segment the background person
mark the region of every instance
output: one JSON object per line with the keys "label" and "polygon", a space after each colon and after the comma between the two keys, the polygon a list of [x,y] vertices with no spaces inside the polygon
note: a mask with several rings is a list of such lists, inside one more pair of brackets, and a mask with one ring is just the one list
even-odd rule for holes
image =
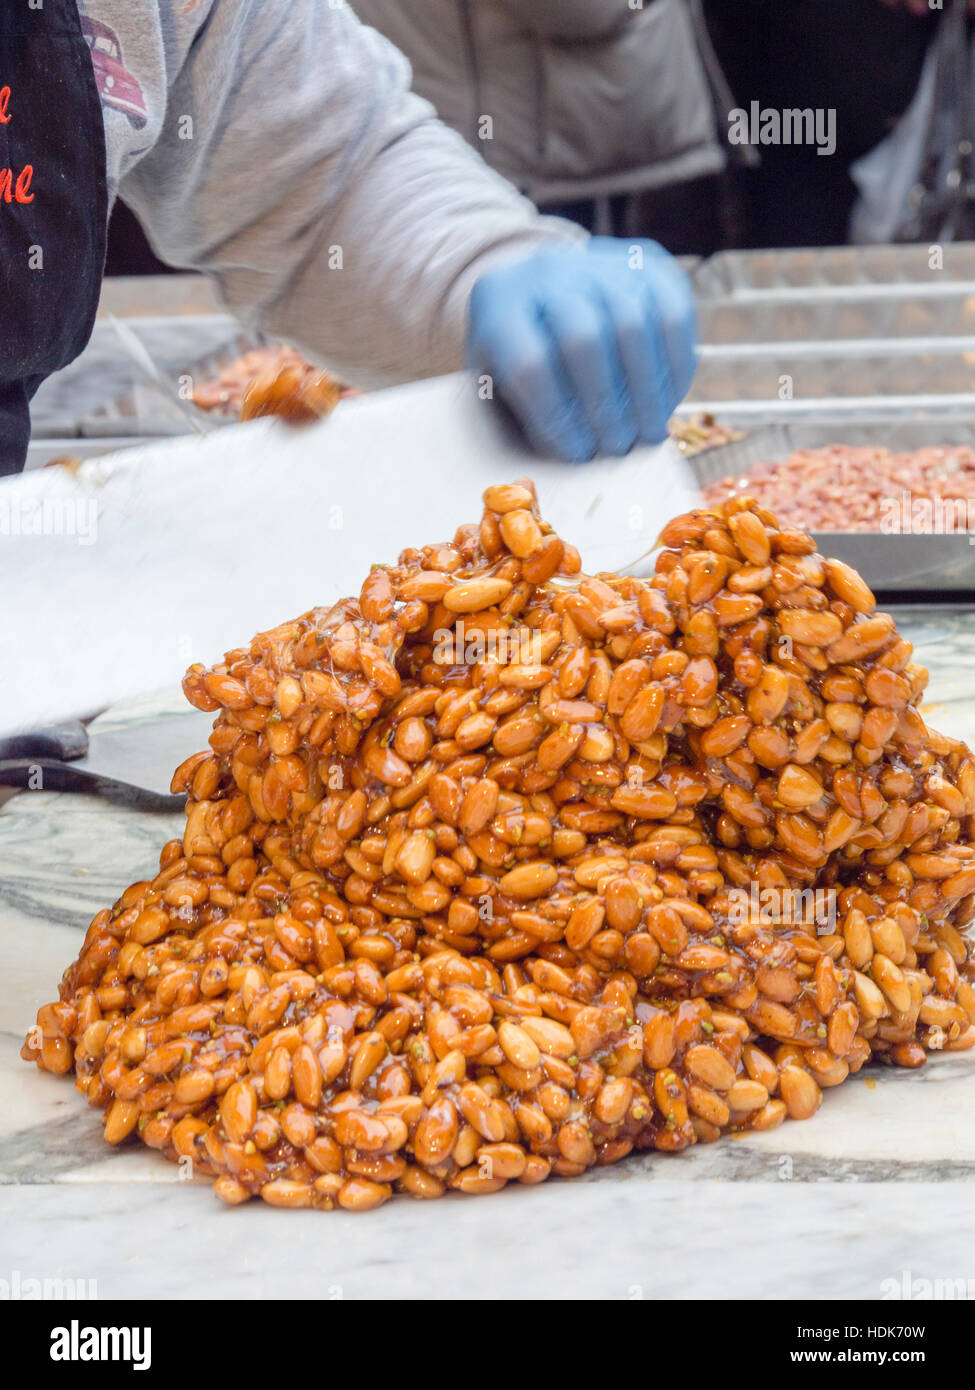
{"label": "background person", "polygon": [[594,230],[628,235],[638,231],[633,215],[639,196],[643,229],[653,235],[654,204],[660,206],[661,225],[674,201],[663,190],[685,189],[680,205],[698,225],[715,199],[714,185],[702,182],[723,169],[725,160],[716,127],[713,99],[689,7],[682,0],[511,0],[352,0],[359,17],[385,34],[411,60],[415,90],[434,104],[441,119],[463,135],[489,163],[542,209],[566,215]]}

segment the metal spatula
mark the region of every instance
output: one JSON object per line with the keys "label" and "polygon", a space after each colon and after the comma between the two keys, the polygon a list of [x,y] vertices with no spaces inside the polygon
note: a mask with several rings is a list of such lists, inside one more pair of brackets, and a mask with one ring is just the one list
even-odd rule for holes
{"label": "metal spatula", "polygon": [[32,790],[58,790],[87,792],[145,810],[181,810],[185,797],[170,795],[170,782],[174,771],[188,755],[206,747],[214,716],[188,709],[186,714],[162,716],[149,722],[124,723],[114,727],[86,729],[79,721],[71,721],[0,739],[0,785]]}

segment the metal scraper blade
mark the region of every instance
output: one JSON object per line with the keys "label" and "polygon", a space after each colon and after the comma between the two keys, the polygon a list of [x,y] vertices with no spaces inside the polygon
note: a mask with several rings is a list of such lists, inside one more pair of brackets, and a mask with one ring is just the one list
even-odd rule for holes
{"label": "metal scraper blade", "polygon": [[266,628],[358,590],[373,563],[394,561],[403,547],[450,539],[460,524],[479,520],[484,487],[527,475],[535,480],[542,516],[579,549],[589,572],[624,567],[652,545],[667,519],[697,504],[697,488],[687,463],[671,444],[637,450],[625,458],[572,465],[533,456],[496,402],[480,400],[473,380],[459,375],[347,399],[325,421],[301,430],[266,419],[217,431],[206,438],[168,441],[83,463],[76,472],[50,468],[0,482],[0,522],[8,517],[0,553],[0,586],[6,609],[0,635],[0,733],[96,711],[121,698],[176,683],[192,661],[212,662]]}
{"label": "metal scraper blade", "polygon": [[45,790],[83,791],[144,810],[180,810],[186,796],[171,794],[170,785],[174,770],[190,755],[207,748],[214,716],[189,709],[184,713],[162,715],[150,720],[124,721],[116,724],[98,721],[86,731],[80,723],[61,724],[0,741],[0,786]]}

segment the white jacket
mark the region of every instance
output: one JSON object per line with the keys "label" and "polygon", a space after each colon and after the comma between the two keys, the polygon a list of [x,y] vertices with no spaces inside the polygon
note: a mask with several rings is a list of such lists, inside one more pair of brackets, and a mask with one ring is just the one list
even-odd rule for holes
{"label": "white jacket", "polygon": [[539,204],[648,189],[714,172],[723,167],[724,157],[716,139],[713,105],[692,17],[685,0],[351,0],[361,19],[379,29],[406,54],[414,68],[414,89],[433,103],[442,119],[465,136],[490,164]]}

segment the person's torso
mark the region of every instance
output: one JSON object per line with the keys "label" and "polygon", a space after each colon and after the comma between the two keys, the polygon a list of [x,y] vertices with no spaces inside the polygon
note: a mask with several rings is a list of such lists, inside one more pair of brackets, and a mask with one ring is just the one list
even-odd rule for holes
{"label": "person's torso", "polygon": [[441,118],[471,141],[489,163],[537,200],[647,187],[719,168],[722,161],[716,142],[710,94],[683,0],[656,0],[637,10],[603,39],[585,41],[537,36],[510,7],[490,0],[356,0],[356,13],[401,48],[413,65],[415,89],[435,105]]}
{"label": "person's torso", "polygon": [[73,360],[88,342],[97,307],[105,251],[107,200],[103,128],[92,64],[74,0],[48,0],[44,6],[7,5],[0,9],[0,281],[4,326],[0,344],[0,473],[17,472],[24,464],[30,427],[28,402],[44,378]]}

